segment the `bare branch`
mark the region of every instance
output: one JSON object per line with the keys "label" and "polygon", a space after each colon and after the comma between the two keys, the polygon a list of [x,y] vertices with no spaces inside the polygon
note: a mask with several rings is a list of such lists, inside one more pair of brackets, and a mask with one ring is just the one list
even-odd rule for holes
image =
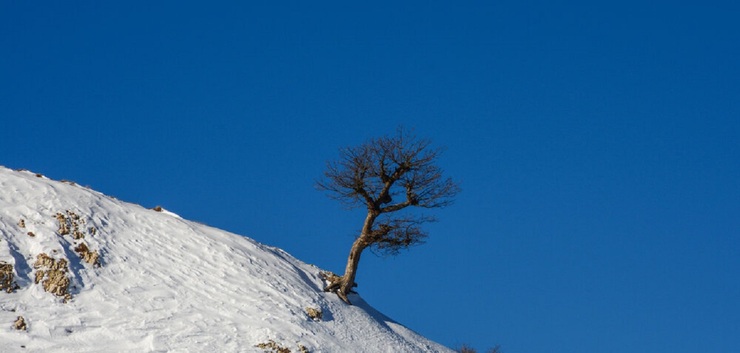
{"label": "bare branch", "polygon": [[374,252],[389,255],[396,255],[402,250],[412,246],[422,244],[428,235],[420,227],[423,223],[436,221],[433,217],[425,216],[414,217],[410,216],[402,217],[388,217],[379,221],[372,233],[372,237],[373,241],[371,245]]}
{"label": "bare branch", "polygon": [[334,280],[327,287],[336,292],[344,301],[349,303],[346,296],[354,285],[355,274],[362,251],[369,246],[374,251],[394,255],[401,250],[423,242],[427,235],[421,228],[421,224],[435,220],[427,216],[415,216],[404,210],[416,207],[425,208],[436,208],[450,205],[460,188],[450,179],[443,177],[443,171],[435,164],[443,149],[432,148],[429,140],[419,139],[409,131],[399,128],[396,135],[374,139],[361,145],[340,150],[340,158],[336,161],[328,163],[323,179],[317,182],[317,187],[350,207],[366,206],[368,213],[361,232],[351,248],[344,276]]}

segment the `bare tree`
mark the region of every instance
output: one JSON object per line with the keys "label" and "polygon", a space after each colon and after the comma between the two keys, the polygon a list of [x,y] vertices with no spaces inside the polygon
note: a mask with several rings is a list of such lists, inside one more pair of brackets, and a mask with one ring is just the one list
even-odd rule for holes
{"label": "bare tree", "polygon": [[423,242],[427,234],[419,227],[422,223],[433,221],[433,217],[421,214],[413,214],[405,211],[408,207],[427,208],[438,208],[450,205],[460,188],[450,179],[443,177],[441,169],[435,164],[442,150],[438,148],[432,148],[429,140],[419,138],[400,127],[395,136],[376,138],[358,146],[341,149],[339,160],[328,163],[324,178],[318,182],[318,188],[327,191],[330,197],[341,201],[351,208],[363,207],[368,210],[360,233],[352,245],[343,276],[325,276],[329,284],[324,290],[336,293],[342,300],[349,304],[347,297],[353,287],[361,254],[367,247],[382,253],[395,255],[401,250]]}

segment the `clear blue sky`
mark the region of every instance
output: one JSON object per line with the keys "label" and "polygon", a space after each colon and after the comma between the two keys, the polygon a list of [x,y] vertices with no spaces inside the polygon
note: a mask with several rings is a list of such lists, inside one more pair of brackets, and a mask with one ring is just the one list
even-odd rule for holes
{"label": "clear blue sky", "polygon": [[379,310],[424,335],[452,347],[466,342],[481,350],[499,343],[506,353],[569,352],[732,352],[740,347],[740,25],[740,6],[729,2],[532,2],[394,2],[357,5],[344,2],[255,2],[124,1],[0,1],[0,165],[24,168],[58,179],[70,179],[116,197],[149,207],[160,205],[183,216],[285,249],[305,261],[340,273],[363,214],[345,210],[313,187],[328,160],[337,157],[337,149],[394,131],[401,124],[448,148],[440,162],[448,175],[458,180],[463,190],[453,206],[436,211],[439,222],[428,225],[428,243],[394,258],[363,257],[358,276],[360,294]]}

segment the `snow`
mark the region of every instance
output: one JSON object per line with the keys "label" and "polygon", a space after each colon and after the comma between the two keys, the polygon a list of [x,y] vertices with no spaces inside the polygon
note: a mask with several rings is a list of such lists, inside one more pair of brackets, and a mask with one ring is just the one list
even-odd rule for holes
{"label": "snow", "polygon": [[[448,348],[427,339],[382,315],[356,295],[349,297],[355,305],[346,305],[333,294],[323,292],[319,268],[305,263],[279,249],[261,244],[249,238],[183,219],[165,210],[159,212],[112,198],[74,183],[55,181],[28,171],[15,171],[0,166],[0,261],[13,265],[14,280],[20,288],[10,293],[0,292],[0,352],[265,352],[257,344],[273,342],[296,353],[304,346],[309,352],[454,352]],[[68,261],[69,301],[45,291],[41,283],[35,283],[36,273],[42,270],[33,267],[40,253]],[[99,265],[84,262],[75,250],[83,242],[99,255]],[[58,212],[85,238],[76,239],[70,234],[60,235]],[[312,320],[305,311],[309,307],[322,310],[322,320]],[[22,315],[27,323],[27,330],[16,330],[12,324]]]}

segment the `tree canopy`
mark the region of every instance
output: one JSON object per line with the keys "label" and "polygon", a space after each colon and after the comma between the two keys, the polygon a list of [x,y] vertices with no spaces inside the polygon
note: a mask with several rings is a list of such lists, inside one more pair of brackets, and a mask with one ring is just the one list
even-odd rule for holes
{"label": "tree canopy", "polygon": [[327,191],[330,197],[338,200],[351,208],[366,207],[367,214],[362,230],[352,247],[344,277],[335,276],[326,290],[337,292],[344,301],[349,302],[346,296],[355,284],[354,279],[360,255],[364,249],[369,247],[382,253],[396,254],[401,250],[423,242],[427,235],[420,224],[435,220],[432,216],[399,211],[412,207],[425,208],[439,208],[451,204],[460,187],[451,179],[444,177],[442,169],[437,165],[437,160],[442,152],[442,148],[432,148],[430,140],[418,138],[409,131],[399,128],[396,135],[376,138],[357,146],[340,149],[340,159],[328,163],[323,179],[317,183],[319,189]]}

